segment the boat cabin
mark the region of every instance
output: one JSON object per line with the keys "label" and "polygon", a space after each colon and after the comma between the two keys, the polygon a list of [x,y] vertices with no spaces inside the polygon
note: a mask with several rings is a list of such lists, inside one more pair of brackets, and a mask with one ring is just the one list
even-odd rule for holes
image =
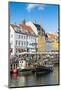
{"label": "boat cabin", "polygon": [[19,68],[21,69],[25,69],[26,68],[26,64],[27,64],[25,60],[20,60],[19,63]]}

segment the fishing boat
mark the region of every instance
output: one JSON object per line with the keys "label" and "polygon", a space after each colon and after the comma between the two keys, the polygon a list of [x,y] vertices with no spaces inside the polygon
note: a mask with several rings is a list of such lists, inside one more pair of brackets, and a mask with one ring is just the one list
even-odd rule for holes
{"label": "fishing boat", "polygon": [[30,67],[29,67],[27,62],[24,60],[20,60],[19,63],[18,73],[21,75],[27,75],[32,73],[30,72],[32,72]]}

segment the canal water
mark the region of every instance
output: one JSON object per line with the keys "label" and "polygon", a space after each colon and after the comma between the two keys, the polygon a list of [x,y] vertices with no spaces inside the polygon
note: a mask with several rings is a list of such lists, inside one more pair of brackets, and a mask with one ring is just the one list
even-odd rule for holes
{"label": "canal water", "polygon": [[25,75],[20,76],[22,75],[15,76],[17,75],[13,75],[11,78],[10,76],[9,86],[12,87],[16,87],[27,86],[31,86],[44,85],[54,85],[59,84],[59,82],[58,84],[59,80],[58,76],[59,77],[58,65],[55,65],[54,68],[53,72],[47,73],[49,74],[39,75],[38,76],[35,74],[27,75],[23,76]]}

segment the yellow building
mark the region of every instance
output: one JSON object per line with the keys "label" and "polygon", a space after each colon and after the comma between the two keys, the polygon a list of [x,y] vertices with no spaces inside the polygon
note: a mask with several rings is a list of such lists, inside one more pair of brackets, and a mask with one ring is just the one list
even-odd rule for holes
{"label": "yellow building", "polygon": [[59,43],[57,41],[53,41],[51,44],[52,46],[52,50],[57,51],[58,51],[59,47],[58,49],[59,45],[58,47]]}
{"label": "yellow building", "polygon": [[40,52],[44,52],[45,50],[45,32],[43,28],[42,29],[41,25],[39,25],[35,24],[37,28],[38,33],[37,40],[37,45],[38,43],[37,47],[38,45],[38,50],[36,51]]}
{"label": "yellow building", "polygon": [[52,40],[51,45],[52,47],[52,51],[58,51],[59,47],[58,39],[58,35],[56,34],[49,34],[48,37]]}
{"label": "yellow building", "polygon": [[44,52],[45,50],[45,36],[38,35],[38,52]]}

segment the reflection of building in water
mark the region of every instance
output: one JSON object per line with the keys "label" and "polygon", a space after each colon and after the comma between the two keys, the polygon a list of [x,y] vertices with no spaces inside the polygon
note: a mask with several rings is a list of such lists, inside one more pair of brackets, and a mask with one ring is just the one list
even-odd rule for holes
{"label": "reflection of building in water", "polygon": [[18,78],[18,86],[25,86],[26,82],[26,77],[24,76],[19,77],[21,76],[16,77]]}

